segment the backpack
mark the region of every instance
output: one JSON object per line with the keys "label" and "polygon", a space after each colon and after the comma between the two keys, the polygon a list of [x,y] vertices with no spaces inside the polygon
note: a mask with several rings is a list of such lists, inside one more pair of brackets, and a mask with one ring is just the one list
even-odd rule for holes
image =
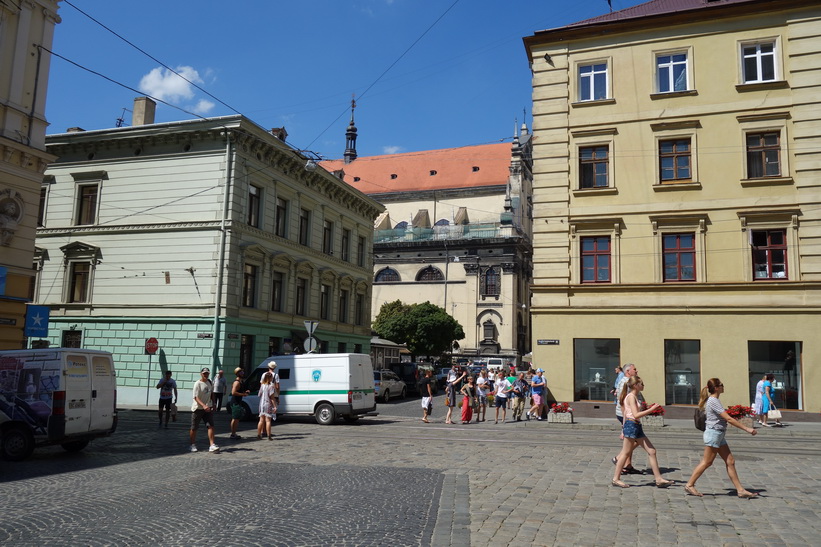
{"label": "backpack", "polygon": [[696,407],[694,414],[694,422],[695,428],[701,431],[706,431],[706,414],[705,410],[700,408]]}

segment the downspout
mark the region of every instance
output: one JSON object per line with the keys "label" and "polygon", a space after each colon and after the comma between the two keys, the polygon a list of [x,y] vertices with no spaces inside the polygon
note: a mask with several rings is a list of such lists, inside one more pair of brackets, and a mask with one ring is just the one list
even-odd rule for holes
{"label": "downspout", "polygon": [[220,240],[214,315],[213,332],[212,374],[215,374],[219,364],[219,358],[221,327],[220,321],[221,309],[221,302],[223,291],[225,256],[227,241],[227,223],[229,210],[232,176],[231,149],[231,134],[227,129],[224,134],[226,139],[225,164],[225,181],[223,211],[220,228]]}

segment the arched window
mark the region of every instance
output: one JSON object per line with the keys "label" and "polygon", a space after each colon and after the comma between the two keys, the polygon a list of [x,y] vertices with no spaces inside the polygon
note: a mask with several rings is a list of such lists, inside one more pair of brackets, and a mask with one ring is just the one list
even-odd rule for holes
{"label": "arched window", "polygon": [[416,281],[443,281],[444,277],[442,273],[439,269],[432,266],[428,266],[423,269],[417,274]]}
{"label": "arched window", "polygon": [[388,267],[383,269],[378,272],[375,277],[375,282],[397,282],[401,281],[399,273],[395,270]]}
{"label": "arched window", "polygon": [[442,218],[435,223],[435,226],[446,226],[450,225],[450,223],[448,219],[444,218]]}
{"label": "arched window", "polygon": [[496,296],[500,295],[500,276],[499,269],[495,267],[489,267],[483,271],[480,280],[480,293],[484,296]]}
{"label": "arched window", "polygon": [[394,228],[398,230],[401,229],[403,230],[407,228],[408,224],[408,222],[406,221],[402,221],[398,223],[397,223]]}

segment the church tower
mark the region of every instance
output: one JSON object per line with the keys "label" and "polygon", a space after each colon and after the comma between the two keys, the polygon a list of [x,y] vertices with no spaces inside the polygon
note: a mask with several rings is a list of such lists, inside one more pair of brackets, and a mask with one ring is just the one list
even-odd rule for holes
{"label": "church tower", "polygon": [[354,110],[356,107],[355,99],[352,99],[351,104],[351,116],[349,125],[346,132],[346,148],[344,154],[344,163],[349,164],[357,158],[356,145],[357,133],[357,129],[354,122]]}

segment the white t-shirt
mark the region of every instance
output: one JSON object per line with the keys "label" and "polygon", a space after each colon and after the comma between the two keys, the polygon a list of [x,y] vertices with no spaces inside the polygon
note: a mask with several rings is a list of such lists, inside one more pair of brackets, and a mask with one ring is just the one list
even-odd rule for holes
{"label": "white t-shirt", "polygon": [[193,390],[193,395],[192,412],[204,408],[197,403],[197,398],[207,404],[211,403],[212,387],[211,382],[200,379],[200,380],[195,383]]}
{"label": "white t-shirt", "polygon": [[480,396],[487,396],[488,392],[487,385],[488,381],[483,377],[480,376],[476,381],[477,394]]}
{"label": "white t-shirt", "polygon": [[507,390],[512,387],[508,379],[504,377],[498,378],[495,383],[495,397],[507,398],[508,396]]}

